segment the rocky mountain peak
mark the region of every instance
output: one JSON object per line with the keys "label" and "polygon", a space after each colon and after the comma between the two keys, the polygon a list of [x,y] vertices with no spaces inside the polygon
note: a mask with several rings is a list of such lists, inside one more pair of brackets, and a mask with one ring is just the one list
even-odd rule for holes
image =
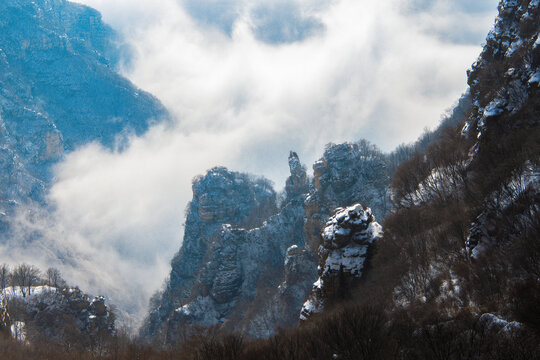
{"label": "rocky mountain peak", "polygon": [[208,171],[205,176],[196,178],[193,183],[193,197],[192,206],[194,206],[200,219],[206,222],[221,223],[230,223],[239,224],[246,220],[256,209],[261,210],[266,207],[270,207],[274,206],[276,194],[271,185],[267,180],[261,178],[257,179],[251,179],[249,175],[236,172],[232,172],[223,167],[217,167]]}
{"label": "rocky mountain peak", "polygon": [[193,198],[188,208],[185,231],[181,249],[172,260],[170,279],[156,307],[150,314],[142,331],[146,335],[155,336],[165,330],[172,331],[182,324],[195,324],[201,326],[208,326],[226,322],[235,312],[246,311],[245,307],[236,307],[237,301],[253,298],[258,280],[265,270],[267,265],[279,263],[286,249],[291,244],[269,243],[263,240],[268,233],[275,234],[279,229],[280,218],[277,218],[276,194],[268,180],[243,173],[231,171],[224,167],[215,167],[193,180]]}

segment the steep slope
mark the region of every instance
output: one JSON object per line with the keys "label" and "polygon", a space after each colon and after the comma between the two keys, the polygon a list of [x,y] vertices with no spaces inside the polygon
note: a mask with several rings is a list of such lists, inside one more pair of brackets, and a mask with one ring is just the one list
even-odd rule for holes
{"label": "steep slope", "polygon": [[156,121],[166,116],[166,111],[158,101],[150,95],[141,91],[113,70],[121,51],[115,44],[115,35],[109,27],[102,23],[100,13],[90,8],[63,0],[38,0],[34,1],[6,0],[0,3],[0,91],[0,162],[2,166],[0,177],[0,227],[6,224],[17,203],[32,201],[43,202],[45,190],[52,180],[51,165],[61,159],[63,154],[92,141],[97,141],[109,147],[113,147],[118,136],[132,132],[139,135],[147,129],[151,121]]}
{"label": "steep slope", "polygon": [[[518,219],[520,215],[512,214],[516,219],[513,233],[525,231],[519,225],[526,220],[523,216],[533,219],[539,210],[538,200],[540,173],[538,160],[539,148],[539,137],[538,128],[540,109],[540,102],[538,98],[540,83],[540,1],[533,1],[528,2],[502,1],[499,7],[499,15],[493,29],[488,36],[486,45],[479,59],[473,66],[469,76],[469,82],[475,101],[471,117],[464,127],[463,134],[478,139],[472,150],[473,158],[470,169],[472,181],[479,186],[479,190],[489,195],[482,198],[482,211],[473,225],[467,242],[468,250],[478,255],[480,248],[496,240],[497,235],[490,229],[498,222],[503,221],[500,217],[518,202],[520,197],[530,197],[535,200],[525,209],[520,209],[522,220]],[[526,228],[532,224],[522,224]]]}
{"label": "steep slope", "polygon": [[391,188],[396,211],[385,220],[385,237],[374,260],[374,266],[380,268],[368,275],[372,288],[386,284],[386,296],[406,308],[420,307],[450,317],[468,308],[477,314],[493,313],[504,319],[521,321],[537,329],[540,323],[534,304],[538,302],[540,251],[540,225],[538,218],[540,199],[538,184],[540,177],[540,133],[538,127],[540,121],[539,84],[538,76],[540,63],[540,16],[539,1],[504,1],[499,3],[499,15],[480,56],[468,73],[473,107],[464,123],[444,129],[440,138],[430,143],[424,152],[416,155],[397,169]]}

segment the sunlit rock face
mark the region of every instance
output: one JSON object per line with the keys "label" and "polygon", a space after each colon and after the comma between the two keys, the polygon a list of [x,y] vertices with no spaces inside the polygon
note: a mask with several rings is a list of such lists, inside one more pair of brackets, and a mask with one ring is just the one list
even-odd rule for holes
{"label": "sunlit rock face", "polygon": [[362,275],[370,246],[376,240],[382,236],[382,228],[375,220],[370,208],[365,207],[359,203],[343,209],[338,208],[334,216],[330,218],[321,234],[321,244],[318,250],[319,260],[319,279],[314,283],[312,292],[309,298],[303,305],[300,316],[300,320],[305,320],[315,313],[319,312],[334,302],[346,300],[352,288]]}
{"label": "sunlit rock face", "polygon": [[112,30],[102,22],[100,14],[92,8],[62,0],[38,0],[34,1],[4,0],[0,2],[0,92],[0,163],[2,167],[0,178],[0,224],[6,226],[10,216],[18,204],[30,201],[44,202],[44,194],[52,180],[51,166],[61,159],[65,153],[94,140],[112,148],[119,136],[131,133],[142,134],[151,122],[160,120],[167,115],[165,110],[155,98],[139,89],[115,72],[114,67],[123,51],[114,44],[118,40]]}

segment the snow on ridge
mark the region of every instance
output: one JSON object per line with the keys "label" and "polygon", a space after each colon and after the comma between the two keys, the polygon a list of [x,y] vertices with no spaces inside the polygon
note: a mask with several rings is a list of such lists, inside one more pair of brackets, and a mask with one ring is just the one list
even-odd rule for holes
{"label": "snow on ridge", "polygon": [[[41,295],[41,294],[48,293],[56,292],[57,288],[46,285],[39,286],[34,286],[30,287],[30,291],[24,291],[24,294],[26,294],[26,297]],[[8,298],[17,297],[24,297],[22,288],[18,286],[14,287],[8,287],[0,290],[0,295]]]}

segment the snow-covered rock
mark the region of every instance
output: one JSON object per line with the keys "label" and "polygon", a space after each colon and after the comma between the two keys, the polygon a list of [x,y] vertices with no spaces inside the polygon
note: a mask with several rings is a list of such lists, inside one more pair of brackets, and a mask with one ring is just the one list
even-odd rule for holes
{"label": "snow-covered rock", "polygon": [[376,240],[382,237],[382,227],[376,222],[370,209],[360,204],[356,204],[349,207],[336,209],[335,215],[331,217],[321,235],[322,243],[319,249],[319,278],[313,285],[312,292],[308,300],[304,303],[300,315],[300,320],[306,320],[313,314],[321,311],[333,302],[346,299],[349,295],[350,290],[362,275],[370,245]]}
{"label": "snow-covered rock", "polygon": [[0,327],[9,327],[12,336],[21,341],[64,341],[67,333],[73,338],[80,337],[81,341],[80,345],[84,346],[99,338],[103,339],[108,336],[112,336],[115,332],[115,317],[103,296],[91,297],[76,288],[57,288],[49,286],[32,286],[29,291],[22,291],[17,287],[9,287],[1,290],[0,295],[1,300],[0,313]]}
{"label": "snow-covered rock", "polygon": [[[485,250],[494,245],[494,237],[498,228],[498,223],[505,217],[504,212],[520,199],[529,196],[533,197],[540,192],[540,168],[529,161],[522,171],[514,176],[505,184],[499,189],[491,194],[484,202],[482,211],[471,225],[466,242],[466,248],[470,255],[475,258],[481,255]],[[535,218],[540,212],[540,205],[537,203],[532,203],[526,208],[522,210],[522,215],[517,217],[513,223],[514,231],[517,235],[526,227],[531,225],[526,221],[520,221],[526,217]]]}
{"label": "snow-covered rock", "polygon": [[[482,134],[488,130],[490,121],[497,121],[497,117],[517,113],[537,89],[539,67],[537,45],[540,32],[540,10],[537,1],[529,1],[526,6],[521,6],[518,1],[502,0],[499,5],[499,14],[492,29],[486,39],[486,43],[480,56],[468,73],[468,81],[474,101],[473,112],[469,125],[473,125],[476,129],[474,136],[480,138]],[[538,119],[528,119],[532,126]]]}
{"label": "snow-covered rock", "polygon": [[320,234],[326,222],[336,208],[359,202],[369,205],[377,218],[383,219],[390,210],[389,185],[389,178],[386,160],[384,156],[377,148],[363,139],[357,143],[332,144],[328,145],[322,158],[313,165],[314,176],[312,189],[305,201],[306,211],[306,219],[305,230],[307,245],[315,254],[320,244]]}
{"label": "snow-covered rock", "polygon": [[501,318],[493,314],[489,313],[485,313],[480,316],[479,322],[485,326],[488,331],[494,331],[501,335],[506,336],[511,336],[517,332],[523,329],[523,324],[516,321],[508,321]]}

